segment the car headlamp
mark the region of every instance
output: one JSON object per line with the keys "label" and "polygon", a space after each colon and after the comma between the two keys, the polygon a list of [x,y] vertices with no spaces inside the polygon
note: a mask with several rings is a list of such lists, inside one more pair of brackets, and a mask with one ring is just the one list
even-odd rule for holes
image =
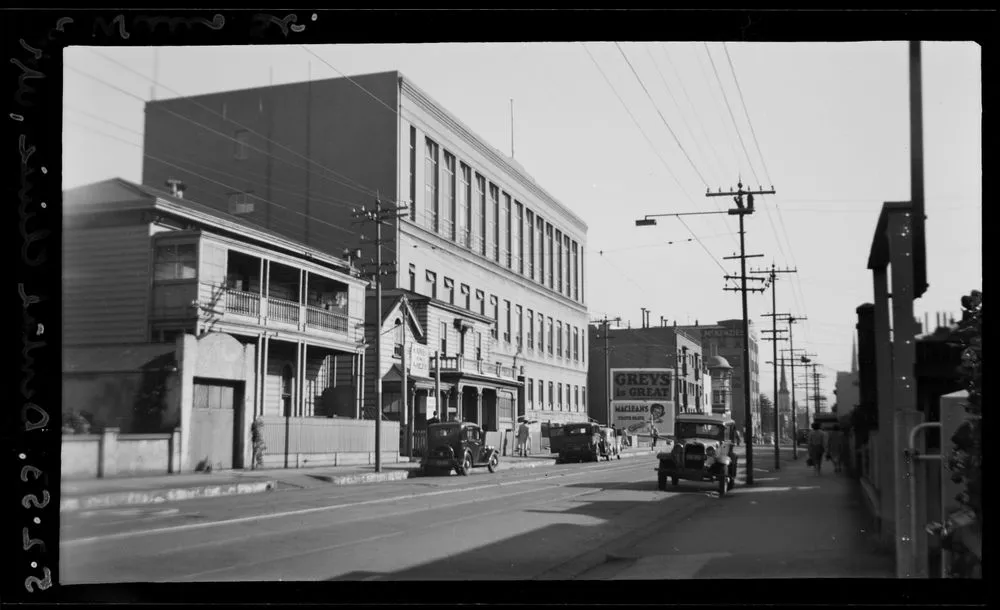
{"label": "car headlamp", "polygon": [[716,456],[716,450],[715,448],[710,446],[706,450],[706,455],[712,457]]}

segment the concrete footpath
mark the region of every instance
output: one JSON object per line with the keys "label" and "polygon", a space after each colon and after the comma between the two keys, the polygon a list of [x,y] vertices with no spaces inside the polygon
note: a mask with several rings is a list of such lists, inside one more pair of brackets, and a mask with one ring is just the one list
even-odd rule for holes
{"label": "concrete footpath", "polygon": [[[104,478],[81,480],[62,480],[60,510],[66,512],[126,506],[147,505],[195,499],[259,493],[280,490],[304,489],[327,485],[347,485],[390,482],[421,476],[419,462],[383,463],[381,472],[376,472],[373,465],[304,468],[294,469],[239,470],[157,476]],[[525,457],[507,456],[501,458],[499,470],[504,470],[554,466],[556,457],[553,453]],[[642,457],[653,459],[649,449],[625,449],[621,458]]]}
{"label": "concrete footpath", "polygon": [[738,485],[721,499],[715,492],[694,510],[623,546],[607,549],[605,562],[575,578],[606,580],[723,578],[891,578],[895,577],[894,558],[878,550],[868,527],[857,481],[844,474],[834,473],[830,463],[826,461],[819,476],[806,465],[806,458],[800,450],[798,461],[791,460],[791,447],[783,448],[780,470],[774,470],[773,454],[755,446],[755,481],[753,486]]}

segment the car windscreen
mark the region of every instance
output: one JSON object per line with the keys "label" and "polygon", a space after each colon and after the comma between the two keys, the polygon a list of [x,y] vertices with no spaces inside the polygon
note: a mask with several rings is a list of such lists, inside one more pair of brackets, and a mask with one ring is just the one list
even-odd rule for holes
{"label": "car windscreen", "polygon": [[565,426],[564,429],[564,433],[568,435],[585,435],[593,433],[590,428],[586,426]]}
{"label": "car windscreen", "polygon": [[721,424],[690,422],[678,422],[675,427],[675,434],[677,438],[705,437],[710,438],[723,439],[724,428]]}

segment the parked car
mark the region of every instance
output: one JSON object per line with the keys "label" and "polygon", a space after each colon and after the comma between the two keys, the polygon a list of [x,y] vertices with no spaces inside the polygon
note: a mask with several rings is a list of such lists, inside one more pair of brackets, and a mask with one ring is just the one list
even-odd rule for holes
{"label": "parked car", "polygon": [[460,475],[469,475],[473,468],[485,467],[492,473],[496,471],[499,463],[499,452],[495,447],[485,444],[485,431],[478,425],[471,422],[441,422],[427,425],[427,453],[420,463],[424,475],[447,474],[454,470]]}
{"label": "parked car", "polygon": [[599,444],[601,439],[600,428],[598,424],[590,422],[574,422],[551,428],[550,433],[550,452],[558,454],[557,463],[564,463],[572,461],[598,461],[600,454]]}
{"label": "parked car", "polygon": [[659,490],[666,490],[668,478],[674,486],[678,486],[679,479],[717,482],[720,496],[724,496],[735,484],[738,462],[733,449],[734,443],[735,421],[720,415],[681,414],[676,417],[674,433],[675,441],[670,449],[659,452],[657,458],[659,465],[657,469]]}
{"label": "parked car", "polygon": [[621,460],[621,449],[620,440],[617,436],[616,431],[610,427],[600,427],[600,435],[601,439],[599,445],[599,450],[600,456],[609,461],[614,457]]}

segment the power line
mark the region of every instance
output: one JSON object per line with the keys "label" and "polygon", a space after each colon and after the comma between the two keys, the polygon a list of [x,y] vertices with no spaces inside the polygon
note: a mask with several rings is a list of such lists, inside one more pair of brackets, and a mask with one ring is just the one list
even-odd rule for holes
{"label": "power line", "polygon": [[[347,182],[347,183],[332,179],[326,176],[321,176],[337,184],[355,189],[366,195],[375,195],[375,190],[332,169],[327,167],[304,155],[254,130],[248,126],[227,117],[209,106],[181,93],[175,89],[169,87],[114,59],[96,51],[91,50],[91,52],[107,61],[116,65],[179,96],[181,100],[199,107],[224,120],[229,122],[270,143]],[[161,108],[162,109],[197,125],[210,129],[194,120]],[[104,81],[77,69],[71,68],[80,73],[91,78],[109,84]],[[145,103],[145,99],[119,89],[121,91]],[[277,157],[265,152],[264,154],[278,161]],[[301,169],[307,169],[302,167],[292,165]],[[160,107],[154,104],[154,108]]]}
{"label": "power line", "polygon": [[[682,124],[687,134],[694,143],[700,158],[704,159],[706,156],[700,145],[698,138],[695,137],[683,114],[679,103],[673,93],[649,46],[646,46],[645,49],[664,87],[677,110],[682,122]],[[716,203],[717,209],[721,208]],[[708,165],[711,169],[711,164]]]}
{"label": "power line", "polygon": [[349,81],[387,109],[395,115],[398,111],[394,108],[385,103],[385,102],[363,86],[358,83],[353,79],[342,72],[316,53],[303,45],[297,45],[305,51],[318,59],[323,63]]}
{"label": "power line", "polygon": [[680,85],[685,98],[692,109],[706,143],[721,171],[725,171],[725,166],[711,142],[697,107],[691,100],[683,81],[678,71],[671,60],[668,50],[666,46],[661,46],[662,51],[665,58]]}
{"label": "power line", "polygon": [[728,47],[724,41],[723,46],[738,92],[740,99],[752,136],[759,157],[769,184],[773,183],[770,176],[756,136],[752,124],[741,88],[739,84],[734,65],[728,50]]}
{"label": "power line", "polygon": [[[658,158],[667,170],[669,174],[683,194],[694,205],[696,205],[693,199],[684,188],[670,167],[660,154],[627,105],[587,47],[585,42],[580,43],[616,97],[622,105],[640,133]],[[725,272],[725,268],[720,265],[717,259],[700,240],[696,234],[682,221],[685,227],[691,234],[716,264]]]}
{"label": "power line", "polygon": [[705,186],[707,187],[708,183],[705,179],[692,160],[656,104],[641,78],[637,73],[631,62],[619,44],[615,41],[615,45],[625,60],[636,79],[654,107],[654,108],[676,143],[690,164]]}
{"label": "power line", "polygon": [[[236,191],[241,190],[232,185],[208,177],[155,156],[144,152],[143,156],[172,167],[189,172],[194,176]],[[135,147],[142,148],[142,145],[131,142],[106,133],[99,130],[83,124],[74,122],[79,127],[103,136]],[[255,195],[254,198],[277,208],[284,209],[294,214],[305,216],[304,213],[291,209],[261,197]],[[332,228],[350,235],[355,235],[354,232],[326,221],[314,218],[309,218],[313,221],[330,226]]]}

